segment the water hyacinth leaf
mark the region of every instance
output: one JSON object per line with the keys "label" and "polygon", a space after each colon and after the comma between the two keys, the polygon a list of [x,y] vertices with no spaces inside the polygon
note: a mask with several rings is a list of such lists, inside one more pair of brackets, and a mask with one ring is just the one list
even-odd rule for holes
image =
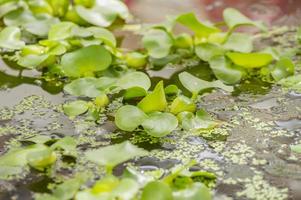
{"label": "water hyacinth leaf", "polygon": [[180,81],[184,87],[190,91],[191,93],[196,94],[205,89],[212,88],[219,88],[229,92],[232,92],[234,87],[225,85],[220,81],[218,80],[216,81],[210,82],[203,80],[200,79],[194,76],[187,72],[183,72],[179,74],[179,77]]}
{"label": "water hyacinth leaf", "polygon": [[130,159],[137,157],[145,156],[148,152],[143,149],[139,148],[132,144],[128,141],[126,141],[119,144],[112,145],[110,146],[102,147],[96,150],[91,150],[86,152],[86,155],[87,159],[100,165],[109,167],[113,167]]}
{"label": "water hyacinth leaf", "polygon": [[170,112],[176,115],[177,114],[184,111],[193,112],[195,112],[196,108],[196,106],[194,102],[192,100],[185,96],[181,95],[182,96],[178,96],[172,103],[170,107]]}
{"label": "water hyacinth leaf", "polygon": [[117,80],[116,85],[117,86],[123,89],[128,89],[134,87],[140,87],[147,91],[150,87],[151,86],[151,82],[149,78],[145,73],[141,72],[131,72],[126,74],[119,79]]}
{"label": "water hyacinth leaf", "polygon": [[47,14],[52,15],[53,11],[52,8],[47,1],[33,0],[27,2],[28,5],[30,10],[36,15],[41,14]]}
{"label": "water hyacinth leaf", "polygon": [[301,92],[301,74],[299,74],[297,75],[291,76],[280,80],[278,83],[284,87],[290,89],[290,90],[294,90],[298,92]]}
{"label": "water hyacinth leaf", "polygon": [[89,107],[87,102],[86,101],[78,100],[79,101],[74,101],[63,105],[63,109],[65,114],[70,117],[75,117],[84,113],[88,110]]}
{"label": "water hyacinth leaf", "polygon": [[111,55],[104,47],[95,45],[85,47],[75,51],[63,55],[62,58],[61,62],[62,68],[67,76],[76,77],[78,77],[90,75],[94,73],[95,72],[104,70],[108,68],[112,61],[112,59]]}
{"label": "water hyacinth leaf", "polygon": [[223,55],[224,55],[225,51],[222,47],[215,44],[209,43],[201,43],[195,47],[195,52],[198,57],[204,61],[208,61],[207,62],[212,58],[216,56]]}
{"label": "water hyacinth leaf", "polygon": [[56,149],[62,150],[64,151],[64,155],[71,155],[75,156],[77,153],[76,151],[77,141],[73,138],[69,136],[63,137],[65,138],[60,139],[52,145],[51,146],[50,148],[54,150],[58,150]]}
{"label": "water hyacinth leaf", "polygon": [[301,153],[301,144],[297,144],[299,145],[290,145],[291,152],[292,151],[296,153]]}
{"label": "water hyacinth leaf", "polygon": [[162,58],[168,55],[173,44],[173,42],[170,36],[165,31],[158,29],[151,29],[143,36],[142,41],[144,46],[148,52],[149,55],[154,58]]}
{"label": "water hyacinth leaf", "polygon": [[213,26],[207,25],[199,22],[199,21],[195,15],[194,13],[185,13],[187,14],[183,14],[177,17],[176,21],[185,26],[191,30],[196,34],[196,36],[201,38],[204,37],[208,37],[209,35],[220,31],[219,29]]}
{"label": "water hyacinth leaf", "polygon": [[139,97],[143,97],[147,95],[147,91],[144,89],[140,87],[132,87],[128,89],[127,89],[124,94],[123,97],[126,100],[135,98]]}
{"label": "water hyacinth leaf", "polygon": [[135,52],[131,52],[127,54],[125,60],[126,58],[127,65],[132,68],[139,69],[144,67],[147,63],[147,55],[141,54],[143,53]]}
{"label": "water hyacinth leaf", "polygon": [[66,12],[67,13],[70,2],[69,0],[48,0],[47,2],[49,3],[52,8],[53,14],[55,16],[61,17],[65,16]]}
{"label": "water hyacinth leaf", "polygon": [[17,2],[4,2],[2,3],[1,1],[0,6],[0,18],[1,18],[10,12],[14,11],[14,10],[18,9],[19,6],[18,6]]}
{"label": "water hyacinth leaf", "polygon": [[166,95],[177,95],[179,92],[179,87],[178,89],[177,85],[168,85],[164,90]]}
{"label": "water hyacinth leaf", "polygon": [[122,1],[116,0],[95,0],[95,2],[92,8],[87,8],[81,5],[76,6],[76,10],[78,15],[83,19],[89,23],[97,26],[106,27],[110,26],[115,20],[119,17],[123,19],[127,19],[129,16],[128,8],[127,7]]}
{"label": "water hyacinth leaf", "polygon": [[295,70],[295,68],[294,64],[291,59],[290,59],[286,57],[282,57],[276,64],[274,68],[271,73],[271,74],[275,81],[278,81],[289,76],[293,75]]}
{"label": "water hyacinth leaf", "polygon": [[17,63],[21,66],[26,68],[33,69],[38,67],[39,66],[49,58],[49,55],[45,54],[40,55],[36,55],[32,54],[33,55],[29,55],[22,57],[20,57]]}
{"label": "water hyacinth leaf", "polygon": [[269,64],[273,61],[273,57],[271,54],[265,53],[242,53],[234,52],[230,52],[226,54],[229,59],[235,64],[246,68],[259,68],[265,66]]}
{"label": "water hyacinth leaf", "polygon": [[54,24],[59,23],[59,19],[51,17],[43,17],[36,19],[27,23],[23,25],[25,30],[34,35],[41,37],[45,37],[47,36],[51,26]]}
{"label": "water hyacinth leaf", "polygon": [[209,189],[201,183],[193,183],[193,184],[184,189],[176,191],[173,192],[173,199],[176,200],[201,200],[199,199],[206,200],[211,200],[212,198],[212,196]]}
{"label": "water hyacinth leaf", "polygon": [[215,56],[209,61],[210,67],[217,78],[226,84],[233,84],[238,83],[241,79],[243,75],[244,71],[240,67],[232,65],[232,63],[223,56]]}
{"label": "water hyacinth leaf", "polygon": [[139,102],[137,106],[146,113],[152,112],[155,111],[163,111],[166,109],[167,105],[163,83],[163,81],[160,81],[156,86],[152,92],[150,93]]}
{"label": "water hyacinth leaf", "polygon": [[99,89],[101,85],[101,80],[91,77],[87,77],[85,78],[80,78],[75,80],[68,84],[64,86],[64,91],[72,95],[77,96],[83,96],[92,97],[90,98],[96,97],[104,93]]}
{"label": "water hyacinth leaf", "polygon": [[31,22],[36,20],[36,19],[30,11],[23,9],[19,8],[21,9],[18,9],[9,13],[3,17],[3,21],[6,26],[23,26],[23,25]]}
{"label": "water hyacinth leaf", "polygon": [[49,31],[48,35],[48,39],[51,40],[63,40],[68,38],[73,37],[73,29],[78,26],[77,25],[71,22],[62,22],[52,25]]}
{"label": "water hyacinth leaf", "polygon": [[111,199],[116,199],[131,200],[135,197],[139,190],[139,186],[137,182],[135,180],[127,178],[123,178],[117,186],[110,194]]}
{"label": "water hyacinth leaf", "polygon": [[12,27],[7,27],[3,29],[0,33],[0,47],[7,49],[13,49],[11,50],[21,49],[24,45],[25,47],[25,42],[20,40],[21,36],[21,32],[19,28],[18,27],[10,26]]}
{"label": "water hyacinth leaf", "polygon": [[193,44],[193,40],[191,36],[192,35],[190,35],[186,33],[184,33],[177,35],[175,38],[175,39],[174,43],[175,47],[180,48],[191,48]]}
{"label": "water hyacinth leaf", "polygon": [[86,29],[87,31],[91,32],[94,37],[94,38],[99,39],[105,43],[107,45],[112,47],[116,47],[117,41],[116,43],[116,39],[112,32],[104,28],[98,27],[90,27]]}
{"label": "water hyacinth leaf", "polygon": [[248,53],[252,51],[253,49],[253,44],[252,37],[249,35],[241,33],[232,33],[227,39],[223,46],[225,49],[239,52]]}
{"label": "water hyacinth leaf", "polygon": [[48,147],[44,145],[44,148],[41,148],[40,150],[28,153],[27,158],[28,164],[32,167],[38,170],[42,170],[47,167],[51,165],[55,162],[57,157],[55,153]]}
{"label": "water hyacinth leaf", "polygon": [[170,187],[165,183],[160,181],[154,181],[149,183],[144,187],[141,198],[141,200],[155,200],[153,199],[160,200],[173,200],[172,191]]}
{"label": "water hyacinth leaf", "polygon": [[177,118],[173,115],[169,113],[154,112],[154,113],[149,114],[147,118],[143,121],[142,125],[145,131],[150,135],[154,137],[161,137],[165,136],[170,133],[177,128],[178,124],[178,122]]}
{"label": "water hyacinth leaf", "polygon": [[135,130],[138,126],[142,124],[143,122],[147,117],[145,113],[143,111],[136,107],[131,105],[125,105],[118,109],[115,116],[115,123],[118,128],[125,131],[131,131]]}
{"label": "water hyacinth leaf", "polygon": [[255,26],[262,30],[262,31],[266,31],[267,29],[263,23],[258,21],[253,21],[241,13],[237,10],[233,8],[227,8],[223,11],[223,15],[225,23],[226,23],[230,30],[231,31],[240,26],[246,25],[250,25]]}

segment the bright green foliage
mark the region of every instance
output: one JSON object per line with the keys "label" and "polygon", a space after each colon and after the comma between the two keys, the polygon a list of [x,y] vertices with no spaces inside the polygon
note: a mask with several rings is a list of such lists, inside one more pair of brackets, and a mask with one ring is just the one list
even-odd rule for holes
{"label": "bright green foliage", "polygon": [[149,113],[155,111],[163,111],[166,109],[167,105],[167,103],[164,90],[163,81],[160,81],[156,86],[152,92],[150,93],[139,102],[137,106],[146,113]]}
{"label": "bright green foliage", "polygon": [[121,88],[124,89],[129,89],[134,87],[138,87],[143,88],[147,92],[151,85],[151,82],[149,78],[145,73],[141,72],[130,72],[119,78],[116,83],[116,86]]}
{"label": "bright green foliage", "polygon": [[173,192],[173,199],[176,200],[201,200],[199,199],[206,200],[210,200],[212,199],[211,194],[209,189],[201,183],[194,183],[190,186],[189,186],[185,189]]}
{"label": "bright green foliage", "polygon": [[87,102],[86,101],[78,100],[76,101],[74,101],[63,105],[63,107],[64,113],[70,117],[75,117],[86,112],[88,110],[89,106]]}
{"label": "bright green foliage", "polygon": [[292,151],[296,153],[301,153],[301,144],[297,144],[299,145],[291,145],[290,147],[291,151]]}
{"label": "bright green foliage", "polygon": [[122,130],[128,131],[132,131],[136,129],[137,127],[143,123],[143,122],[147,117],[145,113],[137,107],[129,105],[127,105],[118,109],[115,116],[115,122],[116,126]]}
{"label": "bright green foliage", "polygon": [[253,44],[252,37],[249,35],[241,33],[232,33],[228,38],[224,44],[223,45],[223,46],[225,49],[234,51],[246,53],[250,53],[253,49]]}
{"label": "bright green foliage", "polygon": [[195,47],[195,52],[198,57],[202,60],[207,62],[211,60],[213,57],[223,55],[225,54],[225,50],[221,47],[215,44],[211,43],[201,43]]}
{"label": "bright green foliage", "polygon": [[13,49],[11,50],[17,49],[21,49],[25,44],[26,43],[20,40],[21,36],[21,32],[19,28],[12,26],[11,26],[3,29],[0,33],[0,47],[6,49]]}
{"label": "bright green foliage", "polygon": [[279,62],[278,60],[274,68],[271,73],[271,74],[275,81],[278,81],[289,76],[293,75],[295,70],[295,67],[293,62],[289,58],[283,57],[284,58],[280,58]]}
{"label": "bright green foliage", "polygon": [[147,63],[147,55],[141,54],[143,53],[135,52],[131,52],[126,55],[126,61],[128,66],[132,68],[139,69],[144,67]]}
{"label": "bright green foliage", "polygon": [[110,54],[104,47],[100,46],[93,45],[91,46],[85,47],[79,50],[73,51],[75,52],[68,53],[62,56],[62,60],[61,62],[62,68],[64,72],[67,76],[76,77],[86,76],[93,75],[93,73],[98,71],[102,71],[109,67],[112,61],[111,55]]}
{"label": "bright green foliage", "polygon": [[158,181],[155,181],[148,183],[144,188],[142,193],[141,200],[155,200],[153,199],[160,200],[173,200],[172,193],[172,191],[168,185],[163,182]]}
{"label": "bright green foliage", "polygon": [[195,112],[196,108],[196,106],[194,102],[190,99],[188,97],[184,96],[181,95],[174,99],[170,107],[170,112],[176,115],[177,114],[181,112],[187,111],[190,112]]}
{"label": "bright green foliage", "polygon": [[288,77],[283,79],[278,82],[281,85],[286,88],[300,92],[301,92],[301,74],[299,74],[297,75]]}
{"label": "bright green foliage", "polygon": [[230,52],[226,54],[228,58],[230,58],[233,63],[240,66],[250,69],[255,68],[259,68],[265,66],[269,64],[273,61],[273,58],[271,54],[263,53],[244,53]]}
{"label": "bright green foliage", "polygon": [[62,22],[52,25],[49,31],[48,35],[48,39],[51,40],[63,40],[71,37],[75,34],[74,33],[73,31],[75,27],[77,27],[77,25],[71,22]]}

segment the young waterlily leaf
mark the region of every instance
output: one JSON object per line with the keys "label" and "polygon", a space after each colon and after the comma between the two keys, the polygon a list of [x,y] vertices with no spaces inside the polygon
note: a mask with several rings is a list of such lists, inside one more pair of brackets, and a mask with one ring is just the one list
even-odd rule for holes
{"label": "young waterlily leaf", "polygon": [[95,45],[85,47],[70,53],[64,54],[61,61],[62,68],[67,76],[74,77],[79,77],[93,74],[95,72],[104,70],[108,68],[112,61],[112,59],[111,55],[104,47]]}
{"label": "young waterlily leaf", "polygon": [[138,157],[145,156],[148,152],[143,149],[139,148],[132,144],[128,141],[126,141],[119,144],[112,145],[110,146],[102,147],[96,150],[90,150],[86,152],[86,155],[87,159],[100,165],[106,166],[112,168],[121,163],[133,158]]}
{"label": "young waterlily leaf", "polygon": [[233,63],[239,66],[241,66],[247,68],[259,68],[265,66],[269,64],[273,61],[273,57],[271,54],[265,53],[242,53],[234,52],[230,52],[226,54],[228,58],[230,58]]}
{"label": "young waterlily leaf", "polygon": [[154,137],[161,137],[165,136],[170,133],[177,128],[178,124],[178,122],[177,118],[173,115],[169,113],[154,112],[154,113],[149,114],[147,118],[143,121],[142,125],[145,131],[150,135]]}
{"label": "young waterlily leaf", "polygon": [[153,199],[160,200],[173,200],[172,191],[170,187],[165,183],[160,181],[154,181],[149,183],[144,187],[141,198],[141,200],[155,200]]}
{"label": "young waterlily leaf", "polygon": [[253,21],[239,12],[239,11],[233,8],[226,8],[223,12],[223,14],[224,20],[228,27],[229,27],[230,31],[232,31],[236,28],[240,26],[246,25],[250,25],[255,26],[262,30],[262,31],[266,31],[267,29],[265,25],[261,22],[257,21]]}
{"label": "young waterlily leaf", "polygon": [[17,49],[21,49],[24,45],[25,47],[25,42],[20,40],[21,36],[21,32],[19,28],[17,27],[11,26],[3,29],[0,33],[0,47],[2,48],[15,50]]}
{"label": "young waterlily leaf", "polygon": [[102,81],[103,80],[91,77],[87,77],[85,78],[80,78],[75,80],[68,84],[64,86],[64,91],[65,91],[70,94],[76,96],[83,96],[92,97],[90,98],[96,97],[104,93],[103,92],[103,91],[99,89],[102,85],[101,86]]}
{"label": "young waterlily leaf", "polygon": [[110,26],[115,20],[119,17],[123,19],[127,19],[129,16],[128,8],[127,7],[122,1],[116,0],[95,0],[94,4],[92,8],[87,8],[81,5],[76,6],[76,10],[78,15],[83,19],[89,23],[97,26],[106,27]]}
{"label": "young waterlily leaf", "polygon": [[150,87],[151,86],[151,82],[149,78],[145,73],[141,72],[131,72],[126,74],[119,79],[117,80],[116,85],[117,86],[123,89],[128,89],[134,87],[140,87],[147,91]]}
{"label": "young waterlily leaf", "polygon": [[209,189],[204,185],[201,183],[193,183],[192,185],[182,190],[174,191],[173,194],[173,199],[176,200],[201,200],[199,199],[206,200],[211,200],[212,198],[212,196]]}
{"label": "young waterlily leaf", "polygon": [[196,106],[194,102],[190,99],[185,96],[181,95],[182,96],[178,96],[172,103],[170,107],[170,112],[176,115],[177,114],[184,111],[193,112],[195,112],[196,108]]}
{"label": "young waterlily leaf", "polygon": [[74,101],[70,103],[64,104],[63,107],[64,112],[67,116],[71,117],[75,117],[86,112],[87,111],[89,107],[88,102],[80,100],[76,101]]}
{"label": "young waterlily leaf", "polygon": [[150,93],[139,102],[137,106],[146,113],[149,113],[155,111],[163,111],[166,109],[167,105],[167,103],[164,90],[163,81],[160,81],[156,86],[152,92]]}
{"label": "young waterlily leaf", "polygon": [[223,55],[225,54],[225,50],[222,47],[215,44],[209,43],[201,43],[195,47],[195,52],[198,57],[204,61],[208,61],[207,62],[212,58],[216,56]]}
{"label": "young waterlily leaf", "polygon": [[168,33],[163,30],[157,29],[151,29],[143,36],[142,41],[144,46],[148,52],[149,55],[154,58],[162,58],[168,55],[173,44],[172,38],[168,35]]}
{"label": "young waterlily leaf", "polygon": [[205,89],[212,88],[219,88],[229,92],[232,92],[234,87],[225,85],[220,81],[218,80],[216,81],[210,82],[203,80],[200,79],[194,76],[187,72],[183,72],[179,74],[180,83],[181,82],[183,86],[193,94],[197,94],[201,91]]}
{"label": "young waterlily leaf", "polygon": [[147,117],[145,113],[137,107],[135,106],[129,105],[125,105],[118,109],[115,116],[115,123],[118,128],[125,131],[132,131],[136,129],[136,128],[144,122]]}
{"label": "young waterlily leaf", "polygon": [[286,57],[282,57],[276,64],[271,74],[275,81],[278,81],[289,76],[293,75],[295,70],[295,68],[294,64],[291,59],[290,59]]}
{"label": "young waterlily leaf", "polygon": [[296,153],[300,153],[301,155],[301,144],[297,144],[299,145],[290,145],[291,152],[292,151]]}
{"label": "young waterlily leaf", "polygon": [[226,84],[233,84],[238,83],[241,79],[243,75],[244,72],[242,68],[237,66],[232,65],[232,63],[228,60],[223,55],[221,56],[216,56],[214,57],[209,61],[210,67],[217,78]]}
{"label": "young waterlily leaf", "polygon": [[253,44],[252,37],[249,35],[241,33],[232,33],[227,39],[223,46],[225,49],[234,51],[246,53],[250,53],[253,49]]}
{"label": "young waterlily leaf", "polygon": [[202,24],[204,23],[200,23],[194,13],[185,13],[187,14],[183,14],[177,17],[176,21],[185,26],[191,30],[196,34],[196,36],[201,38],[205,37],[205,38],[209,36],[209,35],[213,33],[219,32],[221,31],[217,28],[213,26]]}

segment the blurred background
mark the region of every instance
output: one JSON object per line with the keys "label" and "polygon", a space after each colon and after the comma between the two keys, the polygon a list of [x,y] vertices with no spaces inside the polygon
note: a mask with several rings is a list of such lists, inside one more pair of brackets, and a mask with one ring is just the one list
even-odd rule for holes
{"label": "blurred background", "polygon": [[208,19],[214,22],[218,22],[222,20],[222,12],[224,8],[231,7],[236,8],[249,17],[253,19],[259,19],[270,25],[301,25],[301,0],[126,0],[126,2],[134,16],[141,20],[142,22],[153,23],[162,21],[166,15],[174,15],[185,12],[194,12],[202,19]]}

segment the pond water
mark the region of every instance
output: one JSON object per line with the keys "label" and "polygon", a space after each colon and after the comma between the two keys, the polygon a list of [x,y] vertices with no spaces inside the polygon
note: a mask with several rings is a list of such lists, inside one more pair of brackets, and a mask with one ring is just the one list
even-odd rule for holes
{"label": "pond water", "polygon": [[[209,131],[204,131],[201,135],[188,132],[176,131],[164,140],[155,140],[143,135],[133,135],[119,132],[109,118],[103,118],[103,124],[88,123],[81,119],[71,120],[59,110],[59,106],[72,97],[62,93],[62,85],[40,79],[38,74],[32,71],[21,71],[2,61],[0,65],[0,151],[4,153],[9,145],[13,145],[15,139],[24,140],[38,134],[58,138],[66,135],[75,136],[78,140],[80,150],[128,140],[150,151],[150,156],[137,160],[133,164],[143,172],[159,170],[165,173],[175,165],[193,159],[198,160],[198,168],[217,174],[217,180],[215,190],[215,200],[226,199],[251,199],[264,200],[301,199],[301,155],[290,152],[290,144],[301,143],[301,94],[290,91],[284,91],[280,88],[259,80],[249,80],[236,87],[232,94],[218,91],[204,95],[199,101],[199,107],[204,108],[221,121],[221,126]],[[167,14],[174,14],[194,10],[202,17],[218,21],[220,17],[219,10],[229,5],[255,12],[262,12],[263,1],[258,1],[256,5],[254,1],[239,1],[218,1],[200,0],[196,1],[158,0],[130,1],[127,1],[135,16],[145,22],[161,21]],[[19,181],[0,181],[0,200],[14,199],[23,200],[32,199],[32,192],[49,192],[47,185],[54,180],[34,171],[28,175]],[[274,5],[275,13],[266,14],[263,18],[271,24],[291,23],[296,25],[296,20],[301,6],[297,1],[287,1],[287,8],[283,8],[283,1],[264,1]],[[171,66],[161,70],[146,71],[152,77],[153,85],[162,79],[167,83],[178,83],[177,75],[183,70],[183,66]],[[211,80],[212,76],[201,63],[187,63],[187,71],[205,80]],[[291,36],[295,33],[295,29],[288,29],[271,37],[272,43],[276,45],[285,45],[293,40]],[[62,167],[59,174],[63,177],[86,166],[75,164],[71,167]],[[121,165],[114,170],[114,174],[120,174],[125,166]],[[155,8],[160,8],[160,12],[154,13]],[[72,159],[63,158],[72,163]],[[251,2],[253,7],[249,8]]]}

